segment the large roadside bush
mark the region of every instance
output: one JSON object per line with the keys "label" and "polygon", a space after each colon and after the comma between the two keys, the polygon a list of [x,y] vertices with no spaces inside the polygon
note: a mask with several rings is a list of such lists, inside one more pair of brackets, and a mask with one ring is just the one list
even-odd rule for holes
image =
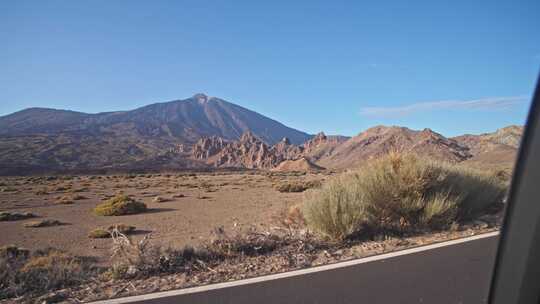
{"label": "large roadside bush", "polygon": [[378,159],[372,160],[367,164],[354,172],[346,173],[326,183],[321,189],[311,190],[306,194],[303,210],[307,225],[315,231],[334,239],[344,239],[356,233],[366,232],[377,233],[402,233],[408,231],[427,229],[444,229],[454,222],[471,219],[499,205],[505,192],[505,186],[494,176],[460,166],[428,159],[412,154],[391,153]]}

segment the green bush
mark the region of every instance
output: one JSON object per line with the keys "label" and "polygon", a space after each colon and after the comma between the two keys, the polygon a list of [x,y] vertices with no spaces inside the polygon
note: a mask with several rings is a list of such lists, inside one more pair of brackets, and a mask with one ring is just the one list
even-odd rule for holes
{"label": "green bush", "polygon": [[505,192],[505,186],[495,176],[459,166],[423,158],[413,154],[403,154],[391,153],[372,161],[356,171],[344,174],[330,181],[319,190],[313,190],[306,194],[303,211],[308,226],[322,234],[335,239],[343,239],[360,232],[383,233],[399,233],[427,229],[444,229],[454,222],[472,219],[499,205]]}
{"label": "green bush", "polygon": [[147,208],[146,204],[135,200],[125,195],[119,195],[110,199],[99,205],[94,208],[94,212],[96,215],[107,216],[116,216],[134,214],[145,212]]}

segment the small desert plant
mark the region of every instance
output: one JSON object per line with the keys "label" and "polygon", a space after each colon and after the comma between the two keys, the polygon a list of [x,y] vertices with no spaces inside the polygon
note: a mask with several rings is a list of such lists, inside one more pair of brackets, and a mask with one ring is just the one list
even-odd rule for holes
{"label": "small desert plant", "polygon": [[42,195],[46,195],[49,193],[44,189],[40,189],[42,190],[37,190],[35,193],[35,195],[41,196]]}
{"label": "small desert plant", "polygon": [[313,188],[317,188],[321,186],[321,182],[319,181],[308,181],[306,182],[284,182],[279,184],[275,186],[275,189],[280,192],[302,192],[308,189]]}
{"label": "small desert plant", "polygon": [[69,205],[74,204],[74,200],[72,198],[68,197],[61,197],[60,199],[56,201],[56,204]]}
{"label": "small desert plant", "polygon": [[320,190],[313,191],[306,196],[304,212],[308,226],[324,235],[337,239],[343,239],[363,230],[379,233],[400,233],[422,229],[442,229],[457,221],[469,220],[492,209],[500,203],[505,192],[505,186],[494,176],[459,166],[427,159],[411,154],[391,153],[369,163],[357,171],[345,174],[329,182]]}
{"label": "small desert plant", "polygon": [[162,255],[161,248],[156,246],[152,246],[149,242],[149,237],[147,236],[138,242],[134,242],[126,235],[114,229],[111,234],[113,241],[113,245],[111,259],[111,267],[110,272],[114,278],[122,278],[133,277],[143,275],[148,275],[156,272],[159,267],[161,255]]}
{"label": "small desert plant", "polygon": [[136,228],[137,227],[133,226],[122,224],[114,224],[116,225],[112,225],[107,228],[98,228],[91,231],[88,236],[90,238],[108,238],[112,237],[112,233],[116,230],[121,233],[127,235],[131,234]]}
{"label": "small desert plant", "polygon": [[0,221],[13,221],[26,219],[35,217],[35,215],[31,213],[27,212],[0,212]]}
{"label": "small desert plant", "polygon": [[12,187],[8,187],[10,186],[6,187],[0,188],[0,192],[17,192],[18,190],[16,188]]}
{"label": "small desert plant", "polygon": [[63,223],[57,220],[49,219],[44,219],[46,220],[41,220],[29,222],[24,224],[24,227],[31,228],[37,228],[46,227],[59,226],[63,224]]}
{"label": "small desert plant", "polygon": [[94,208],[94,212],[96,215],[107,216],[116,216],[134,214],[145,212],[147,208],[146,204],[135,200],[125,195],[119,195],[110,199],[99,205]]}

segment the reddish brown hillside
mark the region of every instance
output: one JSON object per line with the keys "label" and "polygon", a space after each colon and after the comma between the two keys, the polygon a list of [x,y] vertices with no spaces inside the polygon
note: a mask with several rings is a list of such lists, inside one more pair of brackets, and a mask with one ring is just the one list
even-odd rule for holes
{"label": "reddish brown hillside", "polygon": [[318,164],[328,168],[339,168],[344,169],[359,165],[365,160],[382,155],[391,151],[412,152],[447,161],[456,162],[463,161],[471,156],[467,148],[460,145],[454,140],[445,137],[429,129],[425,129],[421,131],[417,131],[402,127],[394,127],[378,126],[369,129],[350,139],[333,149],[329,156],[323,157],[319,160]]}
{"label": "reddish brown hillside", "polygon": [[271,171],[286,172],[308,172],[324,170],[325,169],[313,163],[308,159],[304,157],[294,160],[286,160],[282,162],[276,167]]}

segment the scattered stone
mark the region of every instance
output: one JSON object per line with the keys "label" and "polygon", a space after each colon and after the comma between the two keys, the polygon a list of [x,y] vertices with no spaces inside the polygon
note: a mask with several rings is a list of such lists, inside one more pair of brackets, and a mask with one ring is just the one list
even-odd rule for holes
{"label": "scattered stone", "polygon": [[156,196],[152,201],[155,203],[160,203],[169,201],[168,199],[158,196]]}

